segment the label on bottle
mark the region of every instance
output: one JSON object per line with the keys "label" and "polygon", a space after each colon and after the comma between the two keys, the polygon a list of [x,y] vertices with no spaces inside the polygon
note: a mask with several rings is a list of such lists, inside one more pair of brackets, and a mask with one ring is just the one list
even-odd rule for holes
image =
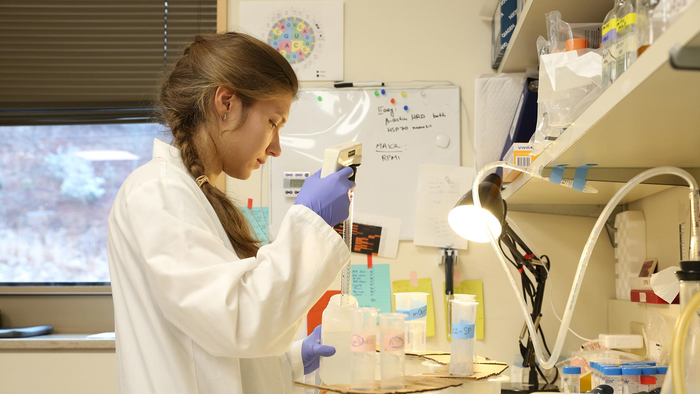
{"label": "label on bottle", "polygon": [[635,13],[628,13],[625,17],[618,19],[617,25],[617,29],[620,34],[622,34],[626,33],[629,28],[636,24],[637,20],[637,14]]}
{"label": "label on bottle", "polygon": [[603,37],[602,38],[602,44],[604,45],[611,40],[615,39],[617,35],[617,19],[613,17],[610,21],[603,25],[602,30]]}
{"label": "label on bottle", "polygon": [[470,339],[474,338],[475,330],[475,326],[474,322],[469,324],[453,324],[452,329],[452,339]]}
{"label": "label on bottle", "polygon": [[366,335],[364,336],[355,334],[351,336],[351,351],[356,352],[376,352],[376,335]]}
{"label": "label on bottle", "polygon": [[404,349],[405,339],[405,332],[390,332],[382,334],[382,351],[395,351],[399,350]]}
{"label": "label on bottle", "polygon": [[408,316],[405,320],[406,321],[414,320],[422,318],[427,316],[427,305],[422,307],[416,308],[409,310],[398,310],[395,312],[405,314]]}

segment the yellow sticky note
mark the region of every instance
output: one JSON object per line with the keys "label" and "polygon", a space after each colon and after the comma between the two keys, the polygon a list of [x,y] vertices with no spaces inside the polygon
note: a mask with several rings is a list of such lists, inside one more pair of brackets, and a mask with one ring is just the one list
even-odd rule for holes
{"label": "yellow sticky note", "polygon": [[[424,278],[422,279],[418,279],[418,286],[416,287],[412,286],[410,280],[396,281],[392,283],[392,289],[393,293],[420,292],[428,293],[427,308],[426,337],[431,337],[435,335],[435,321],[433,305],[433,299],[432,282],[430,278]],[[395,301],[391,310],[395,312]]]}
{"label": "yellow sticky note", "polygon": [[[483,282],[479,280],[473,280],[469,281],[461,281],[459,286],[454,286],[454,294],[471,294],[476,296],[476,300],[479,304],[477,308],[476,327],[476,340],[484,340],[484,309]],[[450,339],[450,334],[447,329],[448,327],[447,320],[449,317],[447,314],[447,298],[444,292],[445,285],[443,281],[443,296],[445,309],[447,338]]]}

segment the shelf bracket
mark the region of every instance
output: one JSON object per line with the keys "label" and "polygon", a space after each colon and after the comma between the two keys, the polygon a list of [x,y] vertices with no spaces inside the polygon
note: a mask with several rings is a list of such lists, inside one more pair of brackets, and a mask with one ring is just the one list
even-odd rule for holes
{"label": "shelf bracket", "polygon": [[682,47],[679,45],[675,45],[670,51],[670,63],[673,68],[677,70],[685,70],[700,71],[700,47]]}

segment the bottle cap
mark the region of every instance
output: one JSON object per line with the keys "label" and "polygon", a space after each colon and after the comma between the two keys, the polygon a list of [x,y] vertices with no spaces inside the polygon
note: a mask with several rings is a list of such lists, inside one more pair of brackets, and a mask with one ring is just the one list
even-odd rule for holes
{"label": "bottle cap", "polygon": [[637,376],[642,374],[642,372],[641,368],[633,367],[629,367],[631,368],[622,368],[622,375],[631,376]]}
{"label": "bottle cap", "polygon": [[700,261],[683,261],[680,263],[682,271],[676,271],[676,275],[679,280],[684,281],[700,281]]}
{"label": "bottle cap", "polygon": [[584,38],[575,38],[571,39],[566,40],[566,51],[571,51],[580,49],[584,49],[588,48],[588,42],[589,41]]}
{"label": "bottle cap", "polygon": [[580,367],[576,367],[570,366],[568,367],[564,367],[563,369],[563,373],[566,374],[581,374],[581,369]]}
{"label": "bottle cap", "polygon": [[642,370],[642,375],[653,376],[651,375],[656,375],[656,371],[657,372],[655,367],[643,367]]}
{"label": "bottle cap", "polygon": [[621,372],[621,368],[617,367],[607,367],[609,368],[604,368],[604,373],[605,375],[614,376],[618,376],[622,374]]}
{"label": "bottle cap", "polygon": [[664,375],[667,373],[668,367],[666,366],[658,366],[656,367],[657,375]]}

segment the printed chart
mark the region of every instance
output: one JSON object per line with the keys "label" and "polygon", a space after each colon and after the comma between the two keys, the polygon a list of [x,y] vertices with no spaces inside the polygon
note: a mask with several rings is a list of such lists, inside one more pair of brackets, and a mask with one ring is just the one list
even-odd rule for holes
{"label": "printed chart", "polygon": [[343,80],[343,2],[337,1],[277,2],[266,2],[240,2],[240,25],[243,31],[266,42],[284,56],[294,69],[300,81]]}

